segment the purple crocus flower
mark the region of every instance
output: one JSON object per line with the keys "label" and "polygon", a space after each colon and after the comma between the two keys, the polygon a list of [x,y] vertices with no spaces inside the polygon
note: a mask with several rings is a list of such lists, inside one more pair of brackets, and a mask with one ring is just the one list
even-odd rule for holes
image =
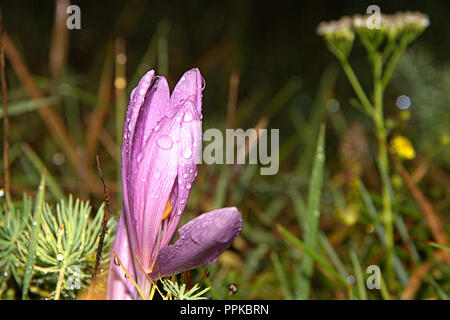
{"label": "purple crocus flower", "polygon": [[[198,69],[194,68],[186,72],[179,81],[171,95],[165,77],[156,77],[153,70],[146,73],[131,94],[125,120],[122,153],[122,178],[124,202],[113,247],[123,266],[135,280],[146,296],[152,287],[148,277],[154,280],[195,268],[215,261],[220,253],[229,247],[242,228],[242,217],[235,207],[224,208],[205,213],[187,223],[179,229],[179,239],[173,246],[169,243],[178,225],[186,204],[192,184],[197,174],[197,165],[201,152],[201,141],[202,137],[201,120],[203,79]],[[122,269],[111,254],[107,293],[107,299],[138,299],[136,290],[132,282],[126,278]]]}

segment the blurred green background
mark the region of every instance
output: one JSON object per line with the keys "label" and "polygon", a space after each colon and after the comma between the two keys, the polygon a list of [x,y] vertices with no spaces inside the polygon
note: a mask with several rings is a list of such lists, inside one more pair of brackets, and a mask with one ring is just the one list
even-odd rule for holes
{"label": "blurred green background", "polygon": [[[280,172],[274,176],[260,176],[257,166],[201,166],[182,223],[205,211],[224,206],[238,206],[244,217],[244,230],[231,249],[224,253],[215,264],[207,267],[210,273],[207,283],[212,285],[211,297],[223,299],[229,295],[229,284],[236,283],[240,289],[229,298],[250,299],[290,299],[301,297],[301,261],[306,254],[282,238],[275,225],[279,223],[302,238],[301,216],[305,209],[320,122],[326,121],[324,181],[320,204],[319,248],[317,252],[345,278],[355,276],[372,264],[382,264],[383,247],[374,231],[377,221],[373,214],[380,203],[379,180],[374,160],[376,151],[372,123],[349,104],[354,94],[337,61],[315,31],[320,21],[336,19],[344,15],[363,14],[372,2],[360,1],[146,1],[73,1],[81,10],[81,29],[68,31],[65,27],[66,12],[55,16],[56,1],[2,1],[3,26],[17,51],[5,55],[8,91],[11,191],[12,197],[20,199],[23,192],[34,194],[40,179],[40,170],[45,166],[52,177],[46,197],[50,203],[70,193],[99,207],[103,199],[103,187],[97,173],[95,155],[99,155],[105,179],[112,193],[112,208],[116,217],[120,210],[119,154],[123,116],[131,90],[146,71],[152,69],[167,77],[172,89],[184,71],[198,66],[207,84],[203,94],[203,128],[280,128]],[[403,163],[438,214],[445,231],[449,231],[450,158],[449,143],[450,33],[448,26],[449,1],[378,1],[382,14],[416,9],[428,15],[431,24],[409,48],[401,59],[385,97],[386,124],[393,132],[407,137],[415,148],[416,158]],[[394,168],[391,176],[396,195],[395,211],[403,218],[396,225],[396,251],[402,265],[398,282],[390,288],[392,297],[399,298],[407,292],[414,298],[446,298],[450,291],[450,274],[448,265],[436,258],[435,248],[413,239],[434,240],[415,200]],[[322,264],[316,264],[309,299],[348,298],[348,293]],[[363,47],[356,42],[349,59],[363,86],[370,90],[371,76]],[[421,285],[414,290],[407,285],[425,262],[430,277],[419,276]],[[399,95],[408,95],[412,102],[408,110],[402,111],[395,104]],[[363,182],[366,192],[362,197],[353,183],[355,176]],[[386,298],[378,290],[368,292],[369,298]],[[200,280],[203,270],[191,273],[195,281]],[[48,108],[61,122],[41,111]],[[62,136],[57,132],[58,122],[65,127]],[[128,80],[124,88],[118,78]],[[67,1],[59,1],[65,9]]]}

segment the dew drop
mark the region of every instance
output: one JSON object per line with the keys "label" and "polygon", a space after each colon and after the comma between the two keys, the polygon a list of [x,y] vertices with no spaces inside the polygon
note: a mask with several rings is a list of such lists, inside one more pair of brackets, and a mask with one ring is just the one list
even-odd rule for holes
{"label": "dew drop", "polygon": [[184,150],[183,153],[183,157],[187,159],[191,158],[192,154],[192,150],[188,148]]}
{"label": "dew drop", "polygon": [[170,136],[166,135],[161,135],[157,140],[157,145],[161,148],[166,150],[171,148],[173,144],[172,138]]}
{"label": "dew drop", "polygon": [[193,117],[192,113],[189,111],[185,113],[184,118],[183,117],[184,122],[188,122],[192,121]]}
{"label": "dew drop", "polygon": [[204,78],[202,76],[202,89],[203,91],[206,87],[206,82]]}
{"label": "dew drop", "polygon": [[187,189],[191,189],[192,185],[191,184],[187,184],[186,187]]}
{"label": "dew drop", "polygon": [[117,257],[114,257],[114,261],[113,259],[115,265],[117,266],[121,266],[120,265],[118,261]]}
{"label": "dew drop", "polygon": [[63,255],[59,253],[56,257],[56,258],[58,261],[62,261],[63,259]]}

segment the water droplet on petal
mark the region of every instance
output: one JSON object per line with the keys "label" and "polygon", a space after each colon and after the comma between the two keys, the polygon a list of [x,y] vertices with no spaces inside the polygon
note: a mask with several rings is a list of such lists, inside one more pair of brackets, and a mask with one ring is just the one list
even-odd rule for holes
{"label": "water droplet on petal", "polygon": [[166,150],[171,148],[173,144],[172,138],[170,136],[166,135],[161,135],[157,140],[157,145],[161,148]]}
{"label": "water droplet on petal", "polygon": [[206,86],[206,82],[204,78],[202,76],[202,90],[204,90]]}
{"label": "water droplet on petal", "polygon": [[185,121],[183,122],[188,122],[192,121],[193,117],[192,113],[189,111],[187,111],[184,116],[183,120]]}
{"label": "water droplet on petal", "polygon": [[187,184],[186,187],[187,189],[191,189],[192,185],[191,184]]}
{"label": "water droplet on petal", "polygon": [[113,261],[116,266],[120,266],[120,265],[118,261],[117,256],[116,258],[115,256]]}
{"label": "water droplet on petal", "polygon": [[192,154],[192,150],[188,148],[184,150],[183,153],[183,157],[187,159],[191,158]]}

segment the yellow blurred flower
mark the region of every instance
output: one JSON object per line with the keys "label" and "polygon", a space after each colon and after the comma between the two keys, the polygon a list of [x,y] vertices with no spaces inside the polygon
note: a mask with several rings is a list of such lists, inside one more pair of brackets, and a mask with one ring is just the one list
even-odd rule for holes
{"label": "yellow blurred flower", "polygon": [[400,119],[404,121],[406,121],[410,119],[411,118],[411,114],[409,110],[402,110],[400,113]]}
{"label": "yellow blurred flower", "polygon": [[400,158],[409,159],[413,159],[415,156],[415,151],[413,146],[411,142],[406,137],[399,135],[398,135],[391,140],[391,146],[393,150]]}
{"label": "yellow blurred flower", "polygon": [[358,207],[360,206],[355,203],[351,203],[345,208],[340,208],[336,209],[335,214],[339,220],[343,222],[345,225],[350,226],[354,225],[358,220],[359,216],[360,208]]}
{"label": "yellow blurred flower", "polygon": [[446,133],[442,133],[444,134],[441,134],[440,139],[441,144],[445,146],[449,144],[450,144],[450,135]]}

